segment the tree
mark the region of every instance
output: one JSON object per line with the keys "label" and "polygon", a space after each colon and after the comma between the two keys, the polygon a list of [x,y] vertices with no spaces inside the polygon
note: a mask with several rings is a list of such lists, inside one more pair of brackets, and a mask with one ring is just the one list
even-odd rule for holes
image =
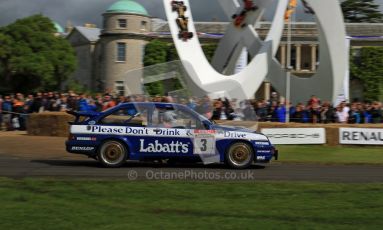
{"label": "tree", "polygon": [[169,62],[179,60],[178,52],[177,51],[175,46],[174,45],[173,43],[171,46],[170,44],[167,52],[167,61]]}
{"label": "tree", "polygon": [[144,66],[148,66],[157,64],[164,63],[167,61],[167,57],[168,43],[160,41],[161,40],[154,40],[152,41],[146,45],[145,50],[144,62]]}
{"label": "tree", "polygon": [[[164,63],[167,61],[167,56],[168,44],[159,40],[154,40],[152,41],[146,45],[145,49],[144,64],[145,68],[147,66],[159,64]],[[146,89],[150,95],[164,95],[164,88],[163,84],[159,81],[155,81],[157,82],[150,83],[145,86]],[[160,69],[156,69],[157,74],[162,74],[166,70]],[[156,73],[151,72],[150,74],[155,75]]]}
{"label": "tree", "polygon": [[341,5],[344,16],[346,22],[357,23],[365,22],[372,23],[376,23],[383,22],[383,14],[380,12],[378,4],[374,3],[374,0],[346,0],[341,3]]}
{"label": "tree", "polygon": [[34,15],[17,21],[7,26],[0,29],[0,64],[5,84],[10,90],[24,92],[39,90],[57,90],[62,82],[66,80],[76,67],[76,59],[74,51],[68,41],[63,38],[55,36],[56,30],[52,21],[48,18],[41,15]]}
{"label": "tree", "polygon": [[[7,35],[1,32],[0,33],[0,73],[2,73],[3,77],[6,82],[9,82],[10,80],[10,75],[9,66],[7,60],[11,59],[10,58],[11,53],[12,39]],[[5,90],[8,88],[4,88],[4,86],[0,88],[2,89],[0,90]]]}
{"label": "tree", "polygon": [[207,58],[209,62],[211,62],[214,55],[216,49],[218,45],[215,43],[208,43],[210,44],[206,44],[202,46],[202,48],[206,57]]}
{"label": "tree", "polygon": [[350,66],[351,73],[351,77],[359,79],[363,82],[363,92],[365,100],[372,101],[381,100],[383,96],[383,47],[364,47],[360,49],[360,53],[357,58],[350,61],[351,67]]}
{"label": "tree", "polygon": [[[216,49],[218,45],[217,43],[206,43],[208,44],[203,44],[202,47],[204,54],[210,63],[214,55]],[[167,61],[170,61],[179,60],[179,57],[176,49],[174,45],[172,45],[168,50]]]}

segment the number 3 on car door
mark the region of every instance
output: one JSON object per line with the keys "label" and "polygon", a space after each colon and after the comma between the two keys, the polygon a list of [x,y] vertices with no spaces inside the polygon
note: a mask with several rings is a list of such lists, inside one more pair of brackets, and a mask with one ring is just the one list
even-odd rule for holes
{"label": "number 3 on car door", "polygon": [[215,138],[214,134],[204,134],[206,133],[201,134],[199,133],[195,133],[194,138],[194,154],[215,154]]}

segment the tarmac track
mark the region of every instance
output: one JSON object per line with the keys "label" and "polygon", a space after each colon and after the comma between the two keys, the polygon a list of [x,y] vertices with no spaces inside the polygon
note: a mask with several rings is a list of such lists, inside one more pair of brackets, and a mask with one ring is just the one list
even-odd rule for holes
{"label": "tarmac track", "polygon": [[101,167],[99,163],[92,159],[88,159],[84,156],[70,154],[65,152],[63,144],[64,138],[46,137],[31,137],[19,134],[3,136],[5,135],[0,135],[0,177],[18,178],[35,177],[44,177],[80,179],[107,179],[130,180],[201,180],[264,181],[298,181],[321,182],[364,183],[378,182],[383,183],[383,166],[379,165],[332,165],[310,164],[298,164],[274,162],[263,166],[257,165],[253,165],[250,169],[242,170],[232,170],[221,164],[206,165],[200,164],[178,164],[172,165],[161,163],[153,163],[129,162],[121,168],[113,169]]}

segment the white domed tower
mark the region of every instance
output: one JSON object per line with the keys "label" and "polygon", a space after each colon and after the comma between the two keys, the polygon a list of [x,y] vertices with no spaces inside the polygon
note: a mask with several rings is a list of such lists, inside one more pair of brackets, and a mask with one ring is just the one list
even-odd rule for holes
{"label": "white domed tower", "polygon": [[[126,72],[130,70],[142,68],[143,64],[144,48],[148,41],[145,35],[146,34],[151,31],[151,20],[145,8],[137,2],[130,0],[120,0],[111,5],[103,15],[103,29],[101,35],[100,47],[99,48],[103,55],[100,56],[102,60],[99,60],[101,63],[100,77],[105,89],[109,89],[119,93],[125,93],[122,84],[127,80],[123,77]],[[140,87],[134,85],[129,87],[130,88]],[[139,88],[137,92],[141,92]]]}

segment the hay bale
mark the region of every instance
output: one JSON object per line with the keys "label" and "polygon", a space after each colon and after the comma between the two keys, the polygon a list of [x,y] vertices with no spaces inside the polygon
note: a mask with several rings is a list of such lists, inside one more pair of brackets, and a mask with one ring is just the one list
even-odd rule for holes
{"label": "hay bale", "polygon": [[325,128],[326,132],[326,145],[331,146],[335,146],[339,145],[339,127],[327,127]]}
{"label": "hay bale", "polygon": [[40,113],[30,114],[27,125],[27,131],[28,135],[39,136],[56,136],[65,137],[69,134],[68,129],[69,127],[68,122],[74,119],[69,115],[63,112],[46,112]]}

